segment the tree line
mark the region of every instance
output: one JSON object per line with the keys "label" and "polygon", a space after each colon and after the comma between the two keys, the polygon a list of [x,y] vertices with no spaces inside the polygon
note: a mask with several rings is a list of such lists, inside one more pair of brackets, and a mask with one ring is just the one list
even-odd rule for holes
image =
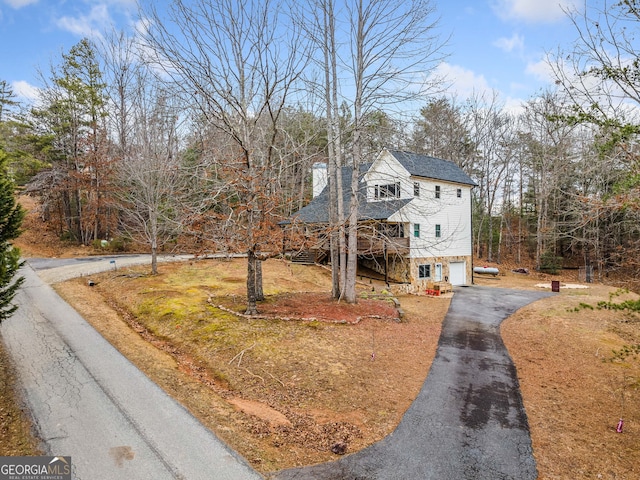
{"label": "tree line", "polygon": [[[254,313],[262,296],[261,261],[282,252],[283,232],[277,225],[310,200],[311,166],[318,160],[328,164],[331,204],[329,232],[334,297],[355,303],[355,273],[357,257],[357,174],[347,187],[340,178],[344,165],[357,170],[386,146],[452,160],[476,181],[473,200],[473,246],[476,256],[497,263],[508,259],[551,271],[560,264],[594,266],[604,272],[635,275],[640,251],[638,212],[639,164],[637,154],[638,63],[633,48],[616,29],[638,29],[640,19],[632,1],[622,2],[608,11],[572,15],[578,38],[568,65],[566,52],[559,51],[549,59],[558,79],[554,87],[533,97],[517,112],[509,111],[495,92],[463,99],[438,94],[443,84],[432,73],[445,55],[446,40],[440,35],[432,3],[428,0],[339,1],[313,0],[302,2],[207,0],[173,0],[164,15],[149,7],[145,12],[146,21],[135,38],[113,31],[97,43],[84,38],[41,75],[40,98],[28,108],[19,108],[6,81],[0,90],[0,138],[11,177],[40,199],[42,219],[52,225],[61,237],[84,245],[131,240],[147,245],[153,256],[152,272],[157,272],[156,254],[177,239],[187,239],[197,251],[242,252],[248,255],[247,313]],[[606,42],[618,48],[618,57],[604,55]],[[351,199],[347,207],[342,201],[346,193]]]}

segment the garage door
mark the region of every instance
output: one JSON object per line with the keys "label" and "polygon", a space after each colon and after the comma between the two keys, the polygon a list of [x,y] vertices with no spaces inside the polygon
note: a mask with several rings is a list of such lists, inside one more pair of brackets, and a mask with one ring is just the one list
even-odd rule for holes
{"label": "garage door", "polygon": [[466,262],[452,262],[449,264],[450,274],[450,282],[453,286],[462,285],[466,285]]}

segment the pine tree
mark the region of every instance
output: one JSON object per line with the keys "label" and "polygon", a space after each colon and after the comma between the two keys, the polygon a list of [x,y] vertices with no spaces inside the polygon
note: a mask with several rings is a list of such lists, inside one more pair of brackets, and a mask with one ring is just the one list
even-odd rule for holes
{"label": "pine tree", "polygon": [[24,281],[23,277],[15,278],[17,271],[22,264],[19,250],[10,243],[14,239],[20,234],[20,228],[24,215],[24,210],[17,204],[14,193],[14,184],[8,174],[6,167],[6,154],[0,144],[0,322],[11,316],[18,307],[11,302],[17,290]]}

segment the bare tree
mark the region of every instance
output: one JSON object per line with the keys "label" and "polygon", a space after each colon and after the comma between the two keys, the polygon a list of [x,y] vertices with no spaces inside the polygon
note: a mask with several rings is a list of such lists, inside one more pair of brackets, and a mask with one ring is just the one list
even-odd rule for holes
{"label": "bare tree", "polygon": [[248,257],[247,286],[247,314],[256,314],[256,285],[260,283],[258,262],[273,251],[271,246],[261,244],[260,230],[275,221],[263,209],[267,203],[261,193],[269,184],[275,160],[275,147],[279,132],[279,121],[287,100],[298,80],[306,59],[304,43],[292,23],[287,26],[281,22],[286,13],[282,5],[274,1],[254,2],[246,0],[197,0],[193,2],[174,0],[169,8],[169,19],[162,19],[154,8],[148,11],[149,21],[144,41],[152,62],[175,82],[185,99],[189,99],[204,121],[227,136],[235,145],[221,160],[234,169],[236,182],[235,187],[240,200],[237,204],[235,227],[243,229],[243,240]]}
{"label": "bare tree", "polygon": [[541,267],[544,255],[557,255],[558,241],[562,234],[559,225],[562,212],[566,210],[566,201],[570,196],[570,192],[573,187],[575,161],[573,132],[576,127],[557,120],[564,107],[558,97],[551,93],[547,93],[541,97],[533,99],[527,104],[523,119],[522,129],[526,132],[525,136],[528,159],[528,192],[534,206],[536,249],[535,255],[537,268]]}
{"label": "bare tree", "polygon": [[347,218],[348,232],[348,253],[345,292],[345,300],[350,303],[356,302],[357,245],[359,170],[364,161],[363,148],[368,118],[380,109],[392,109],[429,92],[435,84],[428,81],[428,75],[442,58],[442,44],[436,34],[437,21],[434,17],[434,8],[429,0],[415,0],[408,2],[395,0],[379,1],[358,0],[353,6],[347,4],[348,24],[350,35],[350,60],[345,66],[350,75],[354,96],[351,104],[352,120],[350,127],[351,139],[351,159],[352,177],[349,209]]}
{"label": "bare tree", "polygon": [[601,125],[616,126],[618,135],[622,136],[639,133],[637,117],[629,106],[637,107],[640,103],[640,64],[638,57],[637,35],[640,28],[640,8],[636,0],[606,0],[598,5],[585,5],[584,12],[572,11],[568,12],[577,33],[577,38],[570,52],[559,51],[550,57],[549,63],[555,75],[557,84],[573,103],[575,114],[574,120],[597,123]]}
{"label": "bare tree", "polygon": [[[319,0],[312,4],[310,24],[317,25],[312,35],[322,60],[318,62],[324,70],[324,88],[329,136],[329,184],[334,205],[342,198],[338,190],[342,188],[341,169],[342,162],[339,156],[343,151],[350,157],[349,166],[353,172],[348,206],[343,206],[344,218],[340,214],[340,206],[333,215],[332,231],[336,231],[336,226],[346,225],[348,232],[347,256],[340,255],[342,268],[340,294],[347,302],[356,303],[355,285],[357,264],[358,194],[359,169],[365,160],[368,130],[376,115],[398,113],[402,105],[430,91],[434,85],[429,75],[441,59],[443,44],[436,34],[437,21],[434,17],[434,8],[430,0],[413,0],[409,2],[397,0],[359,1],[354,2]],[[349,121],[342,130],[338,127],[342,111],[348,113]],[[333,250],[332,263],[337,255]],[[334,273],[334,291],[336,278]]]}
{"label": "bare tree", "polygon": [[135,124],[133,110],[136,103],[136,98],[140,93],[140,81],[145,77],[144,68],[136,48],[135,40],[131,37],[127,37],[125,33],[114,31],[108,34],[100,46],[100,53],[102,57],[103,68],[106,85],[106,92],[110,101],[107,106],[109,113],[108,119],[109,129],[113,138],[112,144],[116,146],[115,156],[122,158],[127,154]]}
{"label": "bare tree", "polygon": [[316,84],[321,84],[319,88],[324,105],[323,109],[326,121],[329,201],[329,216],[328,235],[330,242],[330,254],[332,273],[332,295],[336,300],[342,297],[346,274],[346,237],[344,220],[343,187],[342,181],[343,147],[340,116],[338,61],[338,44],[336,26],[336,3],[332,0],[314,0],[307,5],[302,3],[302,13],[298,15],[300,24],[317,53],[313,58],[321,73],[321,80],[307,79],[306,82],[312,92],[316,89]]}
{"label": "bare tree", "polygon": [[476,242],[476,255],[480,256],[485,254],[490,261],[494,261],[493,257],[496,205],[500,202],[508,176],[514,151],[512,147],[512,138],[515,134],[513,119],[503,109],[497,93],[493,92],[490,96],[477,95],[469,101],[466,112],[471,141],[474,148],[470,169],[478,185],[475,228]]}
{"label": "bare tree", "polygon": [[121,214],[120,227],[132,238],[149,246],[152,255],[151,270],[152,274],[157,274],[157,250],[181,232],[185,219],[185,207],[182,202],[186,195],[189,187],[188,176],[183,167],[179,150],[178,126],[181,106],[173,102],[171,94],[163,90],[156,85],[152,86],[144,76],[140,75],[137,80],[138,90],[131,112],[134,129],[127,137],[127,151],[123,159],[119,162],[118,175],[117,206]]}

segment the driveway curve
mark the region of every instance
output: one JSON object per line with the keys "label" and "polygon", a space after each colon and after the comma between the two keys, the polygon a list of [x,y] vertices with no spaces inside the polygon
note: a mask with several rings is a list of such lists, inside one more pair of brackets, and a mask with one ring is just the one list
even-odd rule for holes
{"label": "driveway curve", "polygon": [[444,322],[435,359],[420,393],[405,414],[397,429],[383,440],[359,452],[329,463],[277,472],[271,478],[279,480],[391,480],[395,479],[474,480],[536,480],[538,471],[533,457],[527,419],[520,392],[515,368],[500,336],[499,327],[502,321],[523,306],[552,294],[551,293],[474,286],[457,288]]}
{"label": "driveway curve", "polygon": [[14,316],[0,323],[0,337],[15,363],[21,390],[47,455],[72,456],[73,480],[155,479],[249,480],[262,478],[247,463],[117,351],[27,265],[20,272],[26,280],[14,299],[19,307]]}

